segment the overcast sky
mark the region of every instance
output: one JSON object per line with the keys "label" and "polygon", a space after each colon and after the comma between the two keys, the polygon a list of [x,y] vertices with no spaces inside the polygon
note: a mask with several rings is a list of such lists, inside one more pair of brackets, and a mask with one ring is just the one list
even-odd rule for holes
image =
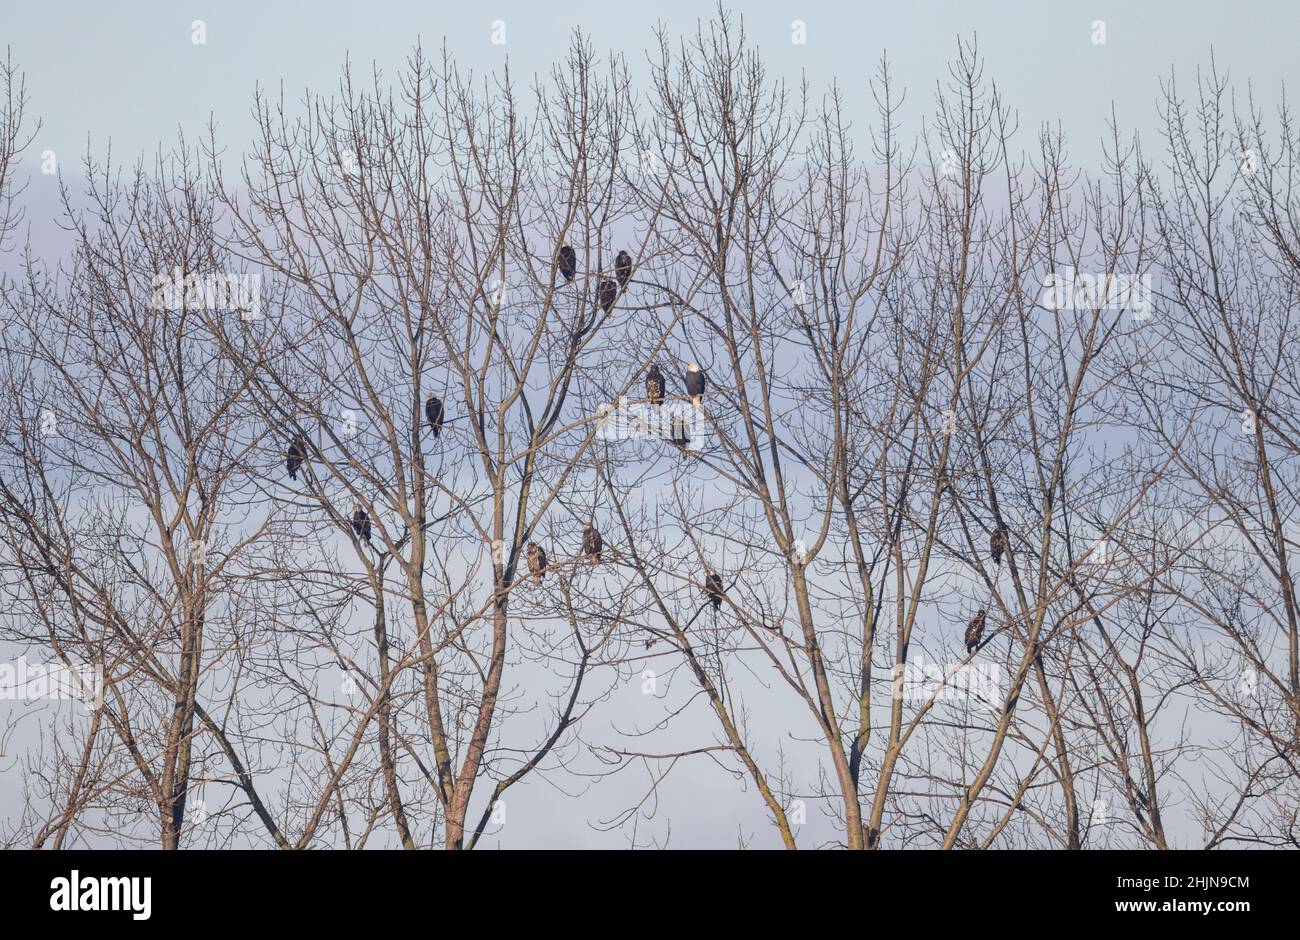
{"label": "overcast sky", "polygon": [[[655,3],[529,2],[448,3],[404,0],[192,3],[140,0],[127,4],[69,2],[60,4],[10,3],[0,14],[0,36],[29,74],[33,110],[45,121],[36,150],[78,155],[89,140],[98,153],[109,140],[120,158],[150,149],[181,127],[197,133],[212,114],[230,145],[242,145],[253,136],[247,109],[256,83],[322,90],[333,87],[345,57],[393,70],[419,36],[429,46],[446,42],[465,67],[488,71],[509,60],[515,75],[529,79],[563,54],[570,31],[581,27],[601,50],[620,50],[639,69],[657,19],[678,34],[712,12],[713,4],[663,0]],[[804,69],[816,89],[838,79],[866,119],[864,88],[882,52],[887,52],[909,94],[910,128],[932,105],[935,80],[943,78],[958,35],[977,35],[993,78],[1028,129],[1060,120],[1081,163],[1094,162],[1112,103],[1124,127],[1153,133],[1158,82],[1173,65],[1188,76],[1214,53],[1221,66],[1271,95],[1295,69],[1294,38],[1300,31],[1300,4],[1286,2],[1229,4],[1194,0],[1136,3],[963,0],[909,3],[837,3],[818,0],[736,3],[769,67],[793,79]],[[806,23],[806,45],[791,42],[791,23],[797,19]],[[200,18],[206,25],[206,45],[191,42],[191,24]],[[505,21],[505,45],[492,44],[492,20]],[[1096,20],[1105,22],[1105,45],[1093,43]]]}

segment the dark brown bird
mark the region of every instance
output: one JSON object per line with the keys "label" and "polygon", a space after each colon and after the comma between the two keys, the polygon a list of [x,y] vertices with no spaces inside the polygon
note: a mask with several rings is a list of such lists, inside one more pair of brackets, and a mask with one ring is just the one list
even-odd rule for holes
{"label": "dark brown bird", "polygon": [[597,305],[607,314],[611,312],[618,296],[618,287],[615,281],[606,278],[600,281],[597,290]]}
{"label": "dark brown bird", "polygon": [[589,523],[584,526],[582,552],[592,564],[600,562],[603,548],[603,539],[593,523]]}
{"label": "dark brown bird", "polygon": [[353,513],[351,525],[357,537],[369,543],[371,539],[371,524],[367,514],[362,508],[358,507]]}
{"label": "dark brown bird", "polygon": [[1007,530],[1005,528],[999,527],[992,532],[990,538],[990,551],[995,565],[1001,566],[1002,558],[1004,553],[1009,553],[1009,542]]}
{"label": "dark brown bird", "polygon": [[724,584],[719,574],[710,568],[706,568],[705,591],[714,610],[718,610],[721,606],[724,595]]}
{"label": "dark brown bird", "polygon": [[307,440],[300,434],[294,436],[288,448],[286,458],[286,467],[291,480],[296,480],[298,472],[307,456]]}
{"label": "dark brown bird", "polygon": [[620,290],[626,289],[628,283],[629,283],[633,268],[633,263],[630,255],[627,251],[623,250],[618,253],[615,262],[615,273],[619,286]]}
{"label": "dark brown bird", "polygon": [[527,561],[530,573],[537,576],[539,580],[544,580],[548,560],[544,549],[534,542],[529,542],[526,552]]}
{"label": "dark brown bird", "polygon": [[673,415],[671,421],[670,442],[681,451],[684,458],[688,456],[687,449],[690,443],[690,439],[687,430],[687,421],[683,415]]}
{"label": "dark brown bird", "polygon": [[968,654],[973,652],[980,642],[985,631],[986,623],[986,610],[982,607],[969,624],[965,636],[965,643]]}
{"label": "dark brown bird", "polygon": [[430,396],[425,402],[425,416],[435,438],[440,436],[444,421],[445,413],[442,400],[436,396]]}
{"label": "dark brown bird", "polygon": [[577,258],[576,253],[572,247],[568,245],[563,245],[559,251],[557,259],[557,265],[559,272],[567,282],[571,282],[575,276],[577,267]]}
{"label": "dark brown bird", "polygon": [[705,375],[700,371],[698,364],[690,363],[687,367],[685,382],[686,389],[691,398],[692,403],[697,410],[702,409],[702,400],[706,387]]}
{"label": "dark brown bird", "polygon": [[652,364],[646,374],[645,386],[647,398],[653,406],[661,406],[664,400],[666,388],[664,377],[657,364]]}

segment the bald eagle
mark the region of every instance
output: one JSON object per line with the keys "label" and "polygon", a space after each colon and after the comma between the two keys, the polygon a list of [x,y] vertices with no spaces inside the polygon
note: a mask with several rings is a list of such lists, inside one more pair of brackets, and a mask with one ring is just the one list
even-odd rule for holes
{"label": "bald eagle", "polygon": [[687,367],[685,382],[686,389],[691,398],[692,403],[697,410],[702,409],[702,398],[705,392],[706,386],[705,378],[698,365],[690,362]]}
{"label": "bald eagle", "polygon": [[289,445],[286,456],[286,467],[291,480],[297,480],[297,474],[307,456],[307,443],[302,434],[296,434]]}
{"label": "bald eagle", "polygon": [[572,247],[566,244],[559,249],[557,260],[557,265],[559,272],[567,282],[571,282],[575,276],[577,267],[577,258],[576,253]]}
{"label": "bald eagle", "polygon": [[723,582],[719,574],[711,568],[706,568],[705,585],[705,591],[714,610],[720,609],[724,593],[724,587]]}
{"label": "bald eagle", "polygon": [[986,610],[982,607],[970,622],[965,634],[965,643],[968,654],[973,652],[979,644],[985,631],[986,623]]}
{"label": "bald eagle", "polygon": [[425,416],[435,438],[440,436],[444,421],[445,414],[442,400],[436,396],[430,396],[425,402]]}
{"label": "bald eagle", "polygon": [[990,551],[995,565],[1001,566],[1003,554],[1010,552],[1008,533],[1004,527],[998,527],[991,533],[990,540]]}
{"label": "bald eagle", "polygon": [[540,580],[544,580],[548,560],[544,549],[534,542],[529,542],[526,551],[526,555],[529,571]]}
{"label": "bald eagle", "polygon": [[645,386],[647,398],[652,405],[656,407],[661,406],[664,400],[666,387],[664,377],[657,364],[652,364],[646,374],[645,381]]}
{"label": "bald eagle", "polygon": [[618,288],[616,283],[608,278],[600,280],[597,291],[597,304],[606,314],[610,313],[617,299],[618,293]]}
{"label": "bald eagle", "polygon": [[615,261],[615,274],[621,291],[626,288],[631,276],[633,265],[631,256],[627,251],[621,250],[617,255]]}
{"label": "bald eagle", "polygon": [[587,560],[594,564],[600,562],[603,548],[603,540],[598,530],[594,527],[594,523],[589,523],[584,526],[582,551]]}
{"label": "bald eagle", "polygon": [[371,541],[371,524],[367,514],[364,510],[358,506],[353,514],[351,524],[353,530],[358,537],[368,543]]}

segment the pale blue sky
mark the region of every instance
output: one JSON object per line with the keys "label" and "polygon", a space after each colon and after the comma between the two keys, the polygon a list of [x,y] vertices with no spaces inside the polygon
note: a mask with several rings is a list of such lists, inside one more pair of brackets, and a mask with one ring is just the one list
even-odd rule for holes
{"label": "pale blue sky", "polygon": [[[64,159],[82,154],[88,138],[100,156],[111,139],[115,156],[126,159],[173,138],[178,126],[197,134],[211,113],[219,121],[227,146],[241,148],[253,134],[247,111],[255,83],[284,84],[291,96],[302,88],[331,89],[347,53],[358,63],[398,68],[418,35],[434,47],[444,38],[463,64],[482,72],[509,60],[516,75],[527,79],[561,55],[574,26],[589,32],[598,49],[622,51],[639,68],[656,19],[680,34],[713,11],[712,3],[665,0],[656,3],[526,2],[445,3],[414,0],[284,2],[143,0],[139,2],[8,3],[0,14],[0,45],[8,44],[28,73],[33,112],[45,121],[35,152],[52,148]],[[1208,61],[1211,49],[1237,82],[1250,80],[1272,100],[1282,81],[1295,71],[1294,38],[1300,31],[1300,3],[1114,2],[1110,0],[847,3],[818,0],[767,0],[729,5],[744,12],[748,30],[774,71],[794,79],[804,69],[817,89],[837,77],[866,118],[865,85],[882,50],[888,50],[901,84],[910,87],[906,131],[915,131],[920,113],[931,110],[935,80],[943,78],[958,35],[977,33],[989,70],[1029,131],[1044,121],[1062,121],[1077,161],[1093,167],[1112,101],[1125,127],[1153,133],[1158,80],[1174,64],[1190,81],[1192,68]],[[191,44],[190,23],[197,18],[207,22],[207,45]],[[507,22],[507,44],[490,44],[491,20]],[[807,22],[807,45],[790,43],[793,19]],[[1093,45],[1091,23],[1106,21],[1107,43]],[[1018,142],[1030,147],[1032,133]]]}

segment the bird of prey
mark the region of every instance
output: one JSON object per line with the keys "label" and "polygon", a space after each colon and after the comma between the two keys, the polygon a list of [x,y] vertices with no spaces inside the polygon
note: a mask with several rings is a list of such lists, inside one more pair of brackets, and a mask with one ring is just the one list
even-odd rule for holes
{"label": "bird of prey", "polygon": [[307,456],[307,441],[301,434],[297,434],[293,438],[288,448],[286,456],[286,467],[291,480],[296,480],[298,472]]}
{"label": "bird of prey", "polygon": [[589,523],[584,526],[582,552],[592,564],[600,562],[603,548],[603,539],[593,523]]}
{"label": "bird of prey", "polygon": [[621,250],[616,257],[615,262],[615,274],[621,291],[626,288],[631,276],[633,265],[631,256],[627,251]]}
{"label": "bird of prey", "polygon": [[681,451],[683,457],[688,457],[687,451],[690,441],[687,431],[687,423],[685,417],[681,415],[673,415],[671,421],[670,442]]}
{"label": "bird of prey", "polygon": [[656,407],[661,406],[664,400],[666,388],[664,377],[657,364],[652,364],[646,374],[645,381],[645,386],[647,398],[652,405]]}
{"label": "bird of prey", "polygon": [[990,551],[995,565],[1001,566],[1002,558],[1004,553],[1009,553],[1009,542],[1007,530],[1002,527],[998,527],[991,532],[990,541]]}
{"label": "bird of prey", "polygon": [[980,642],[985,631],[986,623],[986,610],[982,607],[969,624],[965,636],[965,643],[968,654],[973,652]]}
{"label": "bird of prey", "polygon": [[436,396],[430,396],[425,402],[425,413],[426,419],[431,428],[435,438],[439,436],[443,426],[445,414],[442,400]]}
{"label": "bird of prey", "polygon": [[618,287],[615,281],[606,278],[600,281],[597,290],[597,304],[606,314],[610,313],[617,299],[618,293]]}
{"label": "bird of prey", "polygon": [[564,245],[559,251],[557,259],[557,265],[559,272],[567,282],[571,282],[576,274],[577,262],[577,258],[576,253],[572,247],[568,245]]}
{"label": "bird of prey", "polygon": [[723,582],[719,574],[711,568],[706,568],[705,591],[712,606],[715,611],[720,608],[724,594],[724,587]]}
{"label": "bird of prey", "polygon": [[537,576],[539,580],[544,580],[548,560],[544,549],[534,542],[529,542],[526,551],[526,557],[530,573]]}
{"label": "bird of prey", "polygon": [[371,541],[371,524],[366,511],[358,506],[353,514],[351,524],[353,530],[358,537],[368,543]]}
{"label": "bird of prey", "polygon": [[706,387],[705,378],[698,365],[690,362],[687,367],[685,382],[686,389],[691,398],[692,403],[697,410],[702,409],[702,399]]}

